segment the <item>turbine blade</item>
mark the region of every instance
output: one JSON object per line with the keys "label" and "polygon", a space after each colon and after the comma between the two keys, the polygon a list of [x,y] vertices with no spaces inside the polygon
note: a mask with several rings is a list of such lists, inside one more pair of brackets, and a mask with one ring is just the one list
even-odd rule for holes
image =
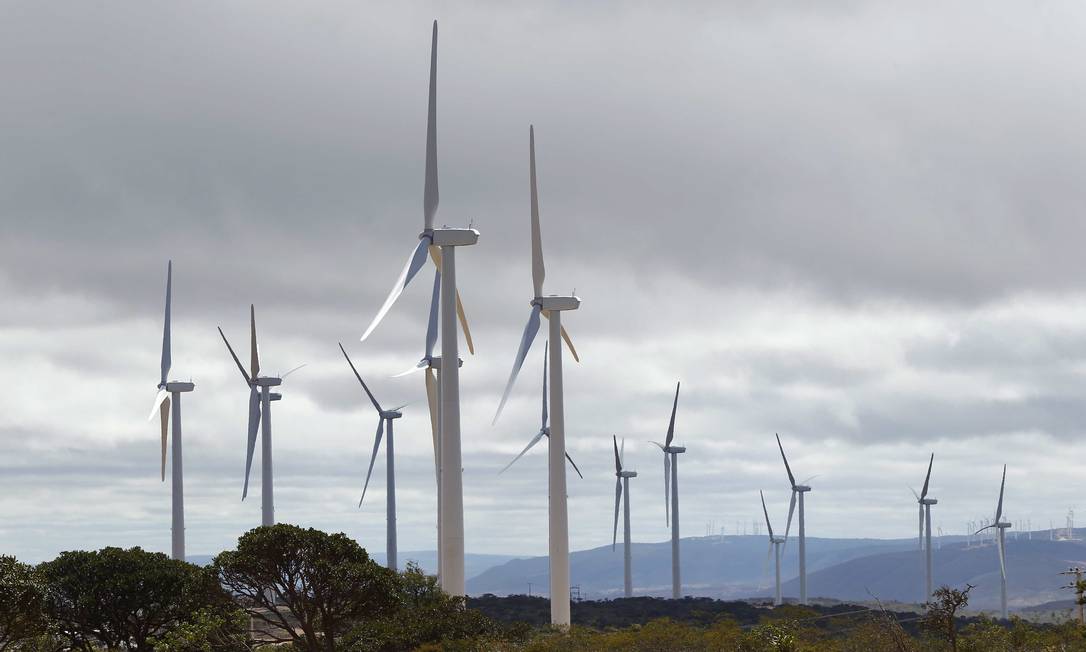
{"label": "turbine blade", "polygon": [[528,352],[539,329],[540,319],[540,305],[534,304],[529,319],[525,327],[516,357],[504,392],[492,423],[495,425],[504,407]]}
{"label": "turbine blade", "polygon": [[262,405],[257,386],[251,386],[249,405],[249,412],[247,442],[246,465],[242,500],[246,499],[251,469],[260,422]]}
{"label": "turbine blade", "polygon": [[435,473],[440,469],[440,460],[438,456],[439,448],[438,436],[439,430],[438,417],[437,382],[433,368],[427,368],[425,376],[425,385],[428,409],[430,420],[435,458]]}
{"label": "turbine blade", "polygon": [[776,436],[778,444],[786,469],[790,484],[790,486],[794,488],[796,485],[794,477],[789,465],[785,454],[778,433]]}
{"label": "turbine blade", "polygon": [[280,377],[280,380],[284,380],[288,376],[297,371],[307,366],[307,363],[303,363],[291,369]]}
{"label": "turbine blade", "polygon": [[583,479],[583,475],[575,463],[567,452],[564,455],[580,478]]}
{"label": "turbine blade", "polygon": [[378,402],[356,369],[341,343],[338,344],[351,369],[375,408],[378,412],[382,412],[382,409]]}
{"label": "turbine blade", "polygon": [[531,212],[531,240],[532,274],[533,286],[536,298],[542,296],[545,271],[542,250],[538,200],[535,152],[534,126],[530,126],[530,190]]}
{"label": "turbine blade", "polygon": [[168,268],[163,336],[160,369],[160,384],[165,386],[172,363],[171,358],[171,306],[172,284],[172,261],[169,261]]}
{"label": "turbine blade", "polygon": [[[425,358],[428,360],[432,358],[438,335],[439,301],[440,301],[440,269],[435,269],[434,281],[427,325],[425,344]],[[431,253],[438,248],[430,247]]]}
{"label": "turbine blade", "polygon": [[251,377],[255,379],[259,376],[260,369],[257,342],[257,336],[255,322],[255,306],[251,303],[251,352],[250,371]]}
{"label": "turbine blade", "polygon": [[167,399],[170,393],[164,388],[161,388],[156,394],[152,408],[147,419],[148,422],[153,418],[158,411],[163,401]]}
{"label": "turbine blade", "polygon": [[1006,472],[1006,465],[1004,465],[1001,483],[999,498],[997,506],[995,521],[998,525],[1002,515],[1004,491]]}
{"label": "turbine blade", "polygon": [[364,342],[383,319],[407,286],[425,262],[427,248],[430,241],[428,237],[423,237],[415,247],[385,301],[359,340]]}
{"label": "turbine blade", "polygon": [[665,442],[665,446],[670,446],[671,443],[674,437],[674,431],[675,421],[680,384],[677,381],[675,395],[669,425]]}
{"label": "turbine blade", "polygon": [[402,372],[392,375],[391,378],[398,378],[407,376],[427,368],[429,363],[425,359],[421,360],[412,367]]}
{"label": "turbine blade", "polygon": [[459,290],[456,290],[456,306],[457,316],[465,338],[465,342],[469,352],[473,356],[475,352],[470,330],[460,295]]}
{"label": "turbine blade", "polygon": [[613,536],[613,544],[612,549],[614,550],[617,543],[617,528],[620,505],[622,494],[622,482],[621,478],[616,478],[615,493],[614,519]]}
{"label": "turbine blade", "polygon": [[385,417],[380,417],[378,427],[376,433],[375,440],[363,490],[358,506],[360,508],[362,505],[371,475],[376,457],[379,451],[380,445],[383,435]]}
{"label": "turbine blade", "polygon": [[430,70],[426,140],[424,195],[424,228],[428,230],[433,228],[434,219],[439,202],[437,159],[436,95],[437,57],[436,53],[438,30],[436,19],[433,24]]}
{"label": "turbine blade", "polygon": [[770,549],[772,546],[773,532],[765,502],[764,495],[760,489],[760,493],[762,505],[770,540]]}
{"label": "turbine blade", "polygon": [[217,328],[223,340],[227,347],[230,354],[237,366],[247,384],[251,385],[252,381],[250,377],[222,331],[221,327]]}
{"label": "turbine blade", "polygon": [[923,503],[919,504],[918,525],[918,541],[919,549],[923,551],[924,545],[923,541],[924,529],[924,508]]}
{"label": "turbine blade", "polygon": [[620,464],[625,461],[624,460],[624,448],[625,440],[624,438],[620,446],[619,453]]}
{"label": "turbine blade", "polygon": [[932,468],[934,453],[932,453],[929,461],[929,465],[925,479],[920,496],[920,498],[925,498],[928,492],[929,486],[930,476]]}
{"label": "turbine blade", "polygon": [[160,405],[159,411],[160,413],[161,435],[161,480],[165,481],[165,475],[167,448],[168,427],[170,411],[170,399],[168,395]]}
{"label": "turbine blade", "polygon": [[907,486],[910,490],[918,502],[921,500],[921,497],[911,486],[907,485]]}
{"label": "turbine blade", "polygon": [[797,497],[796,499],[797,492],[793,489],[791,496],[787,520],[786,522],[785,541],[787,541],[794,512],[796,505]]}
{"label": "turbine blade", "polygon": [[[560,328],[561,336],[571,354],[576,362],[580,362],[579,354],[574,346],[565,326],[563,324]],[[543,317],[549,320],[550,316],[550,311],[548,310],[542,312]]]}
{"label": "turbine blade", "polygon": [[541,419],[541,427],[546,430],[549,418],[548,407],[548,397],[547,393],[548,377],[547,373],[548,363],[549,340],[545,344],[543,375],[542,408]]}
{"label": "turbine blade", "polygon": [[529,442],[520,453],[511,460],[499,473],[499,476],[507,470],[518,460],[540,441],[545,434],[545,430],[540,430]]}
{"label": "turbine blade", "polygon": [[1004,537],[1002,530],[1000,530],[997,537],[1000,566],[1001,578],[1006,581],[1005,551]]}
{"label": "turbine blade", "polygon": [[615,463],[616,473],[623,471],[617,442],[617,436],[613,435],[614,452],[615,458]]}

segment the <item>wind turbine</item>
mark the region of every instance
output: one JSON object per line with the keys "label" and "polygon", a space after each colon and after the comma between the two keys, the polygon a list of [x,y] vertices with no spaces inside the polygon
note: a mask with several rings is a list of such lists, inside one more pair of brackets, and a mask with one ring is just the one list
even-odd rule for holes
{"label": "wind turbine", "polygon": [[383,409],[356,369],[341,343],[340,348],[350,367],[378,414],[379,418],[373,449],[359,505],[361,508],[387,423],[386,464],[386,567],[397,571],[397,544],[394,445],[394,420],[402,417],[402,405],[390,410]]}
{"label": "wind turbine", "polygon": [[976,532],[991,528],[996,528],[1001,582],[1001,616],[1004,620],[1008,617],[1007,596],[1007,584],[1005,550],[1005,530],[1011,527],[1011,523],[1002,521],[1003,500],[1006,474],[1006,465],[1004,465],[998,502],[994,521]]}
{"label": "wind turbine", "polygon": [[[545,347],[543,376],[542,409],[541,428],[520,453],[509,462],[499,473],[499,475],[503,473],[507,470],[518,460],[533,447],[544,437],[550,438],[550,430],[548,423],[547,390],[547,354],[549,347],[549,343],[545,343]],[[567,460],[581,479],[584,477],[575,463],[567,452],[565,456]]]}
{"label": "wind turbine", "polygon": [[[686,447],[671,446],[674,435],[675,421],[680,385],[677,381],[674,400],[665,443],[651,442],[660,448],[664,455],[665,516],[666,522],[670,523],[671,528],[672,560],[672,599],[679,599],[681,595],[679,520],[677,465],[678,454],[686,452]],[[670,514],[668,509],[670,497]]]}
{"label": "wind turbine", "polygon": [[271,391],[272,387],[280,386],[287,376],[303,366],[295,367],[282,376],[261,376],[255,321],[255,307],[251,304],[250,308],[251,328],[251,344],[250,372],[246,371],[220,327],[219,332],[230,354],[250,389],[246,462],[242,501],[247,497],[250,471],[254,454],[258,428],[261,436],[261,454],[262,526],[269,526],[275,523],[274,506],[271,413],[271,402],[282,398],[280,393]]}
{"label": "wind turbine", "polygon": [[807,605],[805,530],[804,493],[811,491],[811,487],[805,484],[797,484],[790,468],[780,440],[777,434],[777,441],[784,463],[792,492],[790,501],[788,519],[786,524],[785,541],[787,538],[793,514],[796,506],[798,494],[798,521],[800,600],[800,604]]}
{"label": "wind turbine", "polygon": [[923,554],[923,561],[925,572],[925,590],[924,601],[928,601],[933,593],[933,584],[931,534],[931,506],[939,503],[935,498],[927,498],[934,454],[932,453],[929,461],[929,465],[921,493],[918,495],[913,491],[919,505],[918,522],[918,541],[920,550]]}
{"label": "wind turbine", "polygon": [[162,347],[161,351],[160,382],[157,386],[158,390],[148,421],[154,418],[156,412],[160,414],[161,434],[161,479],[165,481],[167,433],[171,416],[173,421],[173,439],[171,453],[172,507],[171,544],[171,555],[173,559],[185,560],[184,505],[182,438],[181,409],[181,393],[193,391],[195,386],[192,382],[167,381],[172,364],[171,346],[172,261],[168,261],[168,266]]}
{"label": "wind turbine", "polygon": [[613,441],[615,452],[616,481],[615,512],[613,540],[613,551],[617,541],[617,534],[619,503],[622,501],[624,529],[624,597],[632,597],[632,569],[631,536],[629,493],[629,479],[637,476],[637,472],[624,469],[623,465],[624,455],[624,439],[621,451],[618,446],[617,439],[614,435]]}
{"label": "wind turbine", "polygon": [[[408,285],[424,264],[428,253],[440,272],[440,310],[442,359],[458,361],[456,365],[447,365],[440,377],[438,433],[440,440],[439,540],[439,562],[441,587],[453,596],[465,596],[462,464],[460,427],[458,333],[455,327],[459,319],[470,352],[473,348],[465,315],[456,287],[455,247],[475,245],[480,233],[472,228],[434,228],[434,220],[439,202],[436,131],[437,43],[438,28],[436,19],[433,24],[430,68],[423,206],[424,228],[415,247],[385,301],[359,340],[365,341],[376,328]],[[429,363],[419,368],[433,368]]]}
{"label": "wind turbine", "polygon": [[785,542],[785,538],[774,536],[764,498],[764,494],[760,491],[761,500],[769,537],[769,548],[767,555],[773,554],[775,557],[775,594],[774,605],[778,606],[782,604],[781,582],[781,547]]}
{"label": "wind turbine", "polygon": [[541,315],[549,319],[548,348],[551,373],[550,403],[553,412],[549,430],[548,463],[550,594],[551,620],[553,625],[567,628],[570,624],[570,581],[567,498],[565,460],[566,456],[562,359],[561,345],[563,338],[576,359],[577,355],[561,323],[561,312],[578,309],[581,302],[577,296],[542,295],[545,270],[542,249],[536,174],[534,128],[530,125],[529,136],[530,217],[532,272],[534,296],[530,303],[531,309],[507,384],[492,423],[496,423],[510,394],[523,363],[539,329]]}

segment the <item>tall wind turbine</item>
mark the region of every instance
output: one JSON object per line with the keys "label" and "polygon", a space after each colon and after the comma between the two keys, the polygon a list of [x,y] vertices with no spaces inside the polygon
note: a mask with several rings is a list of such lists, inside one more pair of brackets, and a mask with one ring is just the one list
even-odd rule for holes
{"label": "tall wind turbine", "polygon": [[760,491],[761,500],[769,537],[769,549],[767,553],[775,556],[775,594],[774,605],[778,606],[782,604],[781,579],[781,547],[785,542],[785,538],[774,536],[764,498],[764,494]]}
{"label": "tall wind turbine", "polygon": [[534,297],[530,303],[531,310],[507,384],[493,421],[496,423],[510,394],[523,363],[539,329],[541,315],[549,319],[550,396],[553,413],[550,426],[548,467],[549,473],[549,520],[550,600],[552,624],[567,628],[570,623],[570,589],[568,521],[565,461],[566,456],[562,359],[562,339],[572,350],[572,345],[561,324],[561,311],[577,310],[581,300],[575,296],[542,295],[545,272],[542,250],[536,175],[534,127],[530,126],[529,137],[529,156],[532,274]]}
{"label": "tall wind turbine", "polygon": [[624,529],[624,597],[631,598],[633,593],[632,582],[631,526],[630,521],[629,488],[629,479],[638,476],[636,471],[627,470],[623,467],[624,455],[624,439],[621,451],[614,435],[613,440],[615,456],[616,480],[615,513],[613,539],[613,551],[617,541],[617,534],[619,503],[622,502]]}
{"label": "tall wind turbine", "polygon": [[792,492],[790,501],[788,517],[786,525],[785,541],[790,530],[790,525],[797,502],[798,494],[798,528],[800,599],[800,604],[807,605],[807,597],[806,556],[804,497],[805,493],[811,491],[811,487],[805,484],[797,484],[789,465],[780,440],[777,434],[777,441],[784,463]]}
{"label": "tall wind turbine", "polygon": [[[499,473],[499,475],[503,473],[540,441],[546,436],[549,441],[550,431],[548,423],[547,388],[547,360],[549,347],[549,343],[545,343],[544,365],[543,372],[542,407],[541,428],[520,453],[509,462]],[[581,479],[583,479],[583,475],[575,463],[567,452],[566,459]]]}
{"label": "tall wind turbine", "polygon": [[927,497],[934,455],[932,452],[927,472],[921,493],[917,496],[914,490],[919,507],[918,520],[918,541],[923,560],[925,577],[925,588],[924,601],[929,600],[933,593],[933,576],[931,530],[931,506],[938,503],[937,499]]}
{"label": "tall wind turbine", "polygon": [[192,382],[167,381],[172,364],[171,353],[171,309],[172,287],[172,260],[168,264],[160,374],[160,381],[157,394],[148,421],[154,418],[156,412],[160,414],[161,436],[161,478],[165,482],[165,475],[167,444],[167,433],[171,416],[173,423],[173,437],[171,453],[172,506],[171,556],[175,559],[185,561],[184,506],[182,439],[181,408],[181,393],[194,391],[194,386]]}
{"label": "tall wind turbine", "polygon": [[250,310],[251,326],[250,339],[251,351],[249,372],[246,371],[220,327],[219,332],[243,378],[250,389],[248,422],[246,464],[242,500],[247,497],[250,474],[257,436],[258,428],[261,436],[261,463],[262,514],[261,525],[268,526],[275,524],[274,507],[271,413],[271,402],[282,399],[280,392],[271,392],[271,388],[281,385],[286,376],[300,368],[296,367],[281,376],[261,376],[255,321],[255,308],[251,303]]}
{"label": "tall wind turbine", "polygon": [[1011,523],[1002,521],[1003,500],[1006,474],[1006,465],[1004,465],[997,507],[994,521],[977,532],[991,528],[997,528],[998,557],[999,556],[1001,584],[1001,616],[1004,620],[1008,617],[1007,594],[1007,584],[1005,550],[1005,530],[1011,527]]}
{"label": "tall wind turbine", "polygon": [[[436,19],[433,24],[427,126],[425,176],[423,196],[424,228],[414,249],[384,303],[359,340],[365,341],[378,325],[407,286],[424,264],[428,253],[440,271],[440,310],[442,359],[459,361],[456,322],[459,317],[470,352],[472,345],[462,305],[456,288],[455,247],[475,245],[480,233],[472,228],[434,228],[434,219],[439,203],[436,132],[437,42],[438,29]],[[457,596],[465,596],[463,500],[459,392],[459,364],[444,365],[440,380],[439,432],[440,436],[440,467],[439,516],[441,520],[439,548],[440,585],[447,593]]]}
{"label": "tall wind turbine", "polygon": [[387,426],[386,465],[386,566],[393,570],[397,570],[397,540],[394,449],[394,420],[402,417],[402,406],[387,410],[383,409],[360,375],[340,342],[340,348],[350,367],[378,414],[379,418],[373,449],[359,505],[362,506],[375,461]]}
{"label": "tall wind turbine", "polygon": [[[671,529],[672,559],[672,599],[679,599],[681,595],[679,518],[677,456],[686,451],[686,447],[672,446],[680,385],[677,381],[674,400],[665,443],[651,442],[660,448],[664,455],[665,516],[666,522],[670,522]],[[670,500],[670,514],[669,510],[669,498]]]}

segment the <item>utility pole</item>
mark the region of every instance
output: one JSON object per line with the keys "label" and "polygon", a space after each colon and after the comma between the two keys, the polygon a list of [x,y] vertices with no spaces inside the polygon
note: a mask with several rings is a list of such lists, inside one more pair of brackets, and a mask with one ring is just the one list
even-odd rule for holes
{"label": "utility pole", "polygon": [[1086,581],[1082,580],[1083,569],[1079,567],[1073,567],[1059,574],[1063,575],[1074,576],[1076,580],[1061,588],[1066,588],[1074,590],[1076,594],[1076,602],[1078,613],[1078,618],[1080,626],[1086,626],[1086,618],[1084,618],[1084,605],[1086,605]]}
{"label": "utility pole", "polygon": [[532,582],[528,582],[528,596],[531,597],[532,597]]}

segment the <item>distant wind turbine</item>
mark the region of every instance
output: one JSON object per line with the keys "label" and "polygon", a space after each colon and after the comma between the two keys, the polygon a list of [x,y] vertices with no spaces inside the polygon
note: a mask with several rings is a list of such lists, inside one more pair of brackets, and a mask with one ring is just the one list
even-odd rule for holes
{"label": "distant wind turbine", "polygon": [[929,465],[921,493],[918,495],[913,491],[919,505],[918,526],[918,540],[924,567],[925,587],[924,602],[930,599],[933,593],[933,575],[931,529],[931,506],[939,502],[933,498],[927,498],[934,454],[932,453],[929,461]]}
{"label": "distant wind turbine", "polygon": [[811,491],[811,487],[805,484],[797,484],[789,465],[780,440],[777,434],[777,441],[784,463],[792,492],[790,502],[785,535],[786,541],[793,515],[798,500],[798,528],[800,599],[800,604],[807,605],[807,597],[806,554],[805,526],[804,493]]}
{"label": "distant wind turbine", "polygon": [[1000,569],[1001,587],[1001,616],[1004,620],[1008,617],[1006,561],[1005,556],[1005,530],[1011,527],[1011,523],[1002,521],[1004,491],[1006,474],[1006,465],[1004,465],[1003,470],[999,495],[994,521],[977,532],[996,527]]}
{"label": "distant wind turbine", "polygon": [[250,305],[251,333],[250,343],[251,347],[250,370],[247,372],[219,326],[219,332],[232,358],[250,389],[246,461],[242,500],[247,497],[250,473],[255,450],[258,428],[261,436],[261,495],[262,526],[270,526],[275,524],[274,506],[271,411],[271,402],[282,399],[281,394],[271,391],[272,387],[280,386],[287,376],[303,366],[296,367],[281,376],[261,376],[255,321],[255,307]]}
{"label": "distant wind turbine", "polygon": [[570,588],[567,491],[565,463],[566,457],[563,380],[562,339],[577,357],[561,323],[561,312],[579,309],[581,301],[577,296],[542,295],[545,272],[542,248],[536,173],[534,127],[530,126],[529,135],[530,219],[532,277],[534,296],[530,303],[531,309],[508,381],[493,420],[496,423],[511,392],[523,363],[539,329],[541,316],[549,318],[550,400],[552,412],[548,446],[549,452],[548,465],[550,592],[551,623],[562,628],[570,626]]}
{"label": "distant wind turbine", "polygon": [[615,512],[613,534],[613,551],[617,541],[617,530],[620,501],[622,504],[624,528],[624,596],[628,598],[633,595],[632,580],[632,568],[631,537],[629,479],[637,476],[637,472],[624,469],[624,439],[621,450],[618,445],[617,438],[613,435],[613,440],[615,456],[616,478]]}
{"label": "distant wind turbine", "polygon": [[[459,384],[459,365],[457,319],[463,329],[469,351],[473,353],[473,346],[456,283],[455,247],[475,245],[480,233],[472,228],[435,228],[434,222],[439,202],[437,159],[437,20],[433,24],[430,67],[423,202],[424,228],[414,249],[386,299],[359,340],[365,341],[380,323],[407,286],[425,263],[428,254],[440,272],[440,328],[442,359],[458,361],[444,366],[444,373],[440,374],[439,442],[440,460],[439,480],[441,484],[438,513],[440,521],[438,550],[441,587],[453,596],[465,596],[463,498]],[[429,363],[421,368],[434,368]]]}
{"label": "distant wind turbine", "polygon": [[677,466],[678,454],[685,453],[686,447],[671,446],[674,436],[675,422],[680,385],[681,384],[677,382],[675,395],[668,429],[664,444],[650,442],[659,447],[664,455],[665,517],[671,528],[672,566],[672,599],[679,599],[681,595],[679,511],[678,494],[678,475]]}
{"label": "distant wind turbine", "polygon": [[173,559],[185,561],[185,539],[181,407],[181,393],[194,391],[194,383],[188,382],[167,381],[172,364],[171,345],[172,261],[168,261],[168,266],[160,372],[159,390],[148,419],[150,421],[157,411],[160,416],[161,438],[161,476],[164,483],[165,477],[167,442],[167,433],[171,416],[173,421],[173,437],[171,453],[172,506],[171,555]]}
{"label": "distant wind turbine", "polygon": [[760,491],[761,500],[769,537],[769,549],[766,555],[774,555],[775,559],[775,594],[774,605],[778,606],[782,604],[781,580],[781,547],[785,540],[783,537],[778,537],[774,536],[764,498],[764,494]]}
{"label": "distant wind turbine", "polygon": [[340,348],[352,371],[377,412],[379,417],[373,448],[359,506],[362,505],[382,439],[387,425],[386,460],[386,566],[393,570],[397,570],[397,538],[396,515],[394,433],[393,424],[394,420],[402,417],[403,405],[387,410],[383,409],[360,375],[341,343]]}

